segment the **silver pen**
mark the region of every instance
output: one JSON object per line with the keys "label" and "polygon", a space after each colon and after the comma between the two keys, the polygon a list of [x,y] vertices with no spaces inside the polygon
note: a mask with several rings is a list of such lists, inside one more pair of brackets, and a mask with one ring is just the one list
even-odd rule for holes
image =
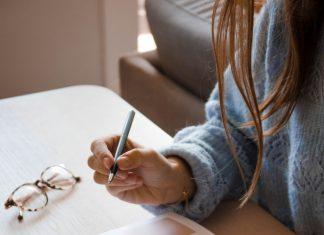
{"label": "silver pen", "polygon": [[114,159],[115,159],[114,164],[110,170],[108,179],[108,183],[111,183],[115,176],[117,172],[118,168],[117,161],[120,155],[121,155],[126,143],[130,130],[135,114],[135,113],[132,109],[128,114],[126,122],[123,129],[122,134],[119,140],[115,154]]}

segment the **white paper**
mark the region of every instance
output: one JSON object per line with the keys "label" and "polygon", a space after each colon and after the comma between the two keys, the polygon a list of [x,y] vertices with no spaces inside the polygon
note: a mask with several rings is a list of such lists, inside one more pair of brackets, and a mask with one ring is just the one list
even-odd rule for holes
{"label": "white paper", "polygon": [[162,235],[214,235],[212,233],[200,225],[195,222],[177,214],[173,213],[169,213],[159,216],[137,223],[132,224],[124,227],[112,230],[106,232],[101,234],[102,235]]}

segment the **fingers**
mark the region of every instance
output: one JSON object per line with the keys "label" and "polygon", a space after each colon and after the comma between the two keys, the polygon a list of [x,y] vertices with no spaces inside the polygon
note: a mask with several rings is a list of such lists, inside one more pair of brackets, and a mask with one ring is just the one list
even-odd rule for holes
{"label": "fingers", "polygon": [[165,159],[159,158],[159,156],[154,150],[148,149],[143,149],[137,148],[129,151],[123,154],[118,160],[118,167],[122,170],[129,170],[137,168],[141,166],[150,167],[156,165],[159,160],[163,160],[168,161]]}
{"label": "fingers", "polygon": [[[120,136],[118,135],[112,135],[110,136],[104,137],[103,140],[107,145],[111,152],[114,152],[120,138]],[[141,148],[143,147],[134,141],[129,139],[128,138],[125,144],[125,147],[126,151],[127,151],[134,148]]]}
{"label": "fingers", "polygon": [[114,179],[111,183],[106,186],[110,187],[114,187],[118,186],[119,187],[126,187],[126,186],[138,184],[142,183],[142,179],[139,177],[135,175],[131,175],[129,176],[125,179],[124,180],[117,178]]}
{"label": "fingers", "polygon": [[[96,157],[92,155],[88,159],[88,166],[92,169],[100,173],[100,174],[107,175],[108,175],[109,171],[109,169],[106,165],[106,164],[101,163]],[[102,160],[104,161],[107,159]]]}
{"label": "fingers", "polygon": [[[98,160],[98,162],[102,162],[106,167],[106,168],[110,169],[114,162],[114,159],[113,154],[115,151],[117,147],[120,138],[121,137],[117,135],[113,135],[104,138],[93,141],[91,145],[91,150],[93,154]],[[135,148],[135,146],[140,146],[132,141],[128,140],[127,140],[124,148],[126,151]]]}
{"label": "fingers", "polygon": [[135,184],[126,186],[112,186],[106,185],[107,191],[112,195],[121,199],[122,199],[123,195],[126,191],[133,190],[139,187],[141,187],[142,183],[137,183],[139,184]]}
{"label": "fingers", "polygon": [[[88,159],[88,166],[95,171],[99,172],[100,174],[107,175],[109,174],[109,170],[110,170],[106,165],[99,162],[96,157],[92,155]],[[118,170],[117,173],[116,177],[120,178],[121,179],[125,179],[128,175],[128,171],[126,171]],[[104,164],[106,162],[104,161],[108,159],[103,159]]]}
{"label": "fingers", "polygon": [[123,180],[127,178],[130,173],[131,172],[126,171],[118,170],[116,176],[117,179],[119,179]]}
{"label": "fingers", "polygon": [[99,184],[107,184],[108,182],[108,176],[106,175],[101,174],[98,172],[94,172],[93,178],[96,183]]}
{"label": "fingers", "polygon": [[[111,187],[119,186],[123,187],[140,183],[142,182],[142,179],[139,177],[133,174],[132,174],[125,178],[121,178],[121,176],[117,174],[115,178],[108,186]],[[108,176],[106,175],[100,174],[99,172],[95,172],[93,177],[95,182],[99,184],[106,185],[107,185],[108,181]]]}
{"label": "fingers", "polygon": [[[97,161],[103,164],[105,164],[108,169],[113,165],[114,161],[113,155],[112,154],[108,148],[108,146],[104,140],[102,139],[98,139],[100,140],[95,140],[91,145],[91,150]],[[110,143],[110,149],[112,149],[112,147],[113,143]],[[104,161],[103,161],[104,159],[108,159]],[[113,141],[112,139],[111,141]]]}

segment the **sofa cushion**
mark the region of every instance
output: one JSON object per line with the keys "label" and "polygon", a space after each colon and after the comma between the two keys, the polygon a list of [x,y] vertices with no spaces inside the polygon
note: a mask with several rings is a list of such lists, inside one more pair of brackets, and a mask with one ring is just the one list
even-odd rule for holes
{"label": "sofa cushion", "polygon": [[208,97],[215,84],[215,68],[211,40],[211,19],[213,0],[146,0],[146,8],[148,20],[152,33],[156,42],[161,66],[166,74],[177,83],[192,93],[205,101]]}

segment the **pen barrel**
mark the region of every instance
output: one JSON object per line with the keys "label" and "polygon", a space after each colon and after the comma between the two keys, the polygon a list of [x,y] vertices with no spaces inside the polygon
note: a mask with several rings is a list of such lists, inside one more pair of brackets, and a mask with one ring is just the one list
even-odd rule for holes
{"label": "pen barrel", "polygon": [[110,171],[112,174],[116,174],[118,169],[117,163],[115,163]]}
{"label": "pen barrel", "polygon": [[122,134],[119,140],[116,150],[114,158],[114,164],[110,170],[108,181],[110,183],[113,179],[118,169],[117,161],[120,155],[121,155],[126,143],[130,130],[135,114],[135,113],[132,109],[128,114],[126,122],[123,129]]}
{"label": "pen barrel", "polygon": [[[125,146],[126,140],[122,140],[124,141],[119,141],[115,154],[114,159],[115,157],[115,161],[117,161],[119,157],[122,153],[123,150]],[[121,136],[120,138],[122,138]]]}
{"label": "pen barrel", "polygon": [[123,129],[122,134],[119,141],[115,154],[115,160],[117,160],[120,155],[121,155],[128,137],[130,130],[135,114],[135,113],[133,110],[129,112],[126,122]]}
{"label": "pen barrel", "polygon": [[[120,155],[121,155],[126,143],[130,130],[135,114],[135,113],[132,109],[128,114],[126,122],[123,129],[122,134],[119,140],[115,154],[115,162],[117,161]],[[114,168],[115,168],[117,164],[114,164]]]}

